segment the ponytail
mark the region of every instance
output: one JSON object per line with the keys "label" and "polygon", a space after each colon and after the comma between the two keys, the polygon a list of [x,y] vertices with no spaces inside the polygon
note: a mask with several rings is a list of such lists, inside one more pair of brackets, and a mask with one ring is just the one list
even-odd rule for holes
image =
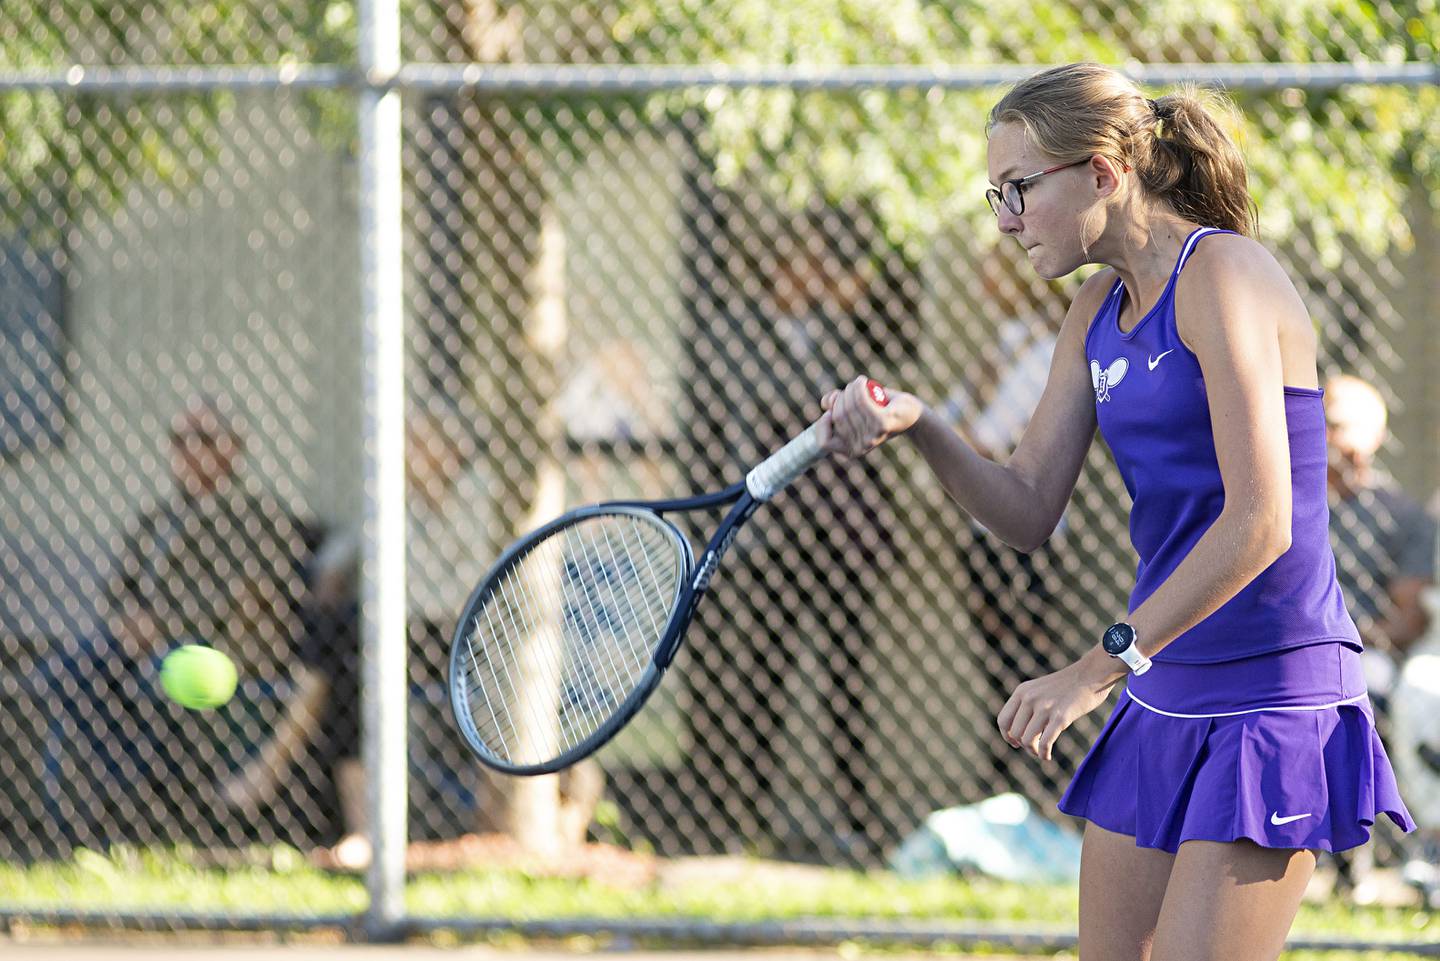
{"label": "ponytail", "polygon": [[1178,214],[1197,224],[1231,230],[1253,238],[1257,231],[1257,210],[1248,192],[1247,170],[1239,150],[1212,116],[1204,101],[1192,90],[1184,90],[1147,102],[1155,119],[1147,136],[1141,135],[1134,144],[1131,162],[1144,189],[1166,201]]}

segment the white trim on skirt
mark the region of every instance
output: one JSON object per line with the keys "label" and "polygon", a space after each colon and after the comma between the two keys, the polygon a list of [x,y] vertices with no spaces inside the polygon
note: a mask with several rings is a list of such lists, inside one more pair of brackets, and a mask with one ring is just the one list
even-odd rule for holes
{"label": "white trim on skirt", "polygon": [[1155,713],[1170,717],[1195,719],[1206,718],[1230,717],[1269,711],[1312,711],[1323,710],[1357,702],[1368,698],[1368,692],[1346,699],[1319,705],[1287,706],[1264,707],[1231,712],[1196,714],[1171,712],[1152,706],[1133,694],[1127,689],[1124,693],[1142,707]]}

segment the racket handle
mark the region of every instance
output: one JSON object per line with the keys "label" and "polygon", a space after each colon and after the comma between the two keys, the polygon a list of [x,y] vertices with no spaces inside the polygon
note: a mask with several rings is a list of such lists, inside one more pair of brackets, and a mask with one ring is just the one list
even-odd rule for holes
{"label": "racket handle", "polygon": [[[797,478],[826,455],[821,447],[818,421],[750,471],[746,478],[748,492],[758,501],[766,501],[787,487]],[[880,406],[888,406],[889,398],[882,385],[872,379],[867,382],[867,389],[873,401]]]}
{"label": "racket handle", "polygon": [[782,490],[822,458],[824,453],[820,445],[818,424],[813,424],[778,451],[750,471],[746,478],[746,485],[749,492],[757,501],[766,501]]}

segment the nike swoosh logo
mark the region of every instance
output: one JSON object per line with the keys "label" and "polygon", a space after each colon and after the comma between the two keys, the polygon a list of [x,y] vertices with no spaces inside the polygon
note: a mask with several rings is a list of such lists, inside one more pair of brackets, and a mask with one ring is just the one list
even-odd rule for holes
{"label": "nike swoosh logo", "polygon": [[1157,357],[1149,357],[1148,362],[1149,370],[1153,371],[1162,359],[1175,349],[1171,349],[1164,352]]}
{"label": "nike swoosh logo", "polygon": [[1278,811],[1273,812],[1270,820],[1272,825],[1279,826],[1311,816],[1311,814],[1307,813],[1280,818]]}

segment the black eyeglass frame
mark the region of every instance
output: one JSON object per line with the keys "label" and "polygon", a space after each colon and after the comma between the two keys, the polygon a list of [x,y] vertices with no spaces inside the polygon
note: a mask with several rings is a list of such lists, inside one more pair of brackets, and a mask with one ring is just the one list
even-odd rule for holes
{"label": "black eyeglass frame", "polygon": [[[1015,216],[1023,215],[1025,206],[1023,189],[1048,174],[1090,162],[1091,156],[1081,160],[1056,166],[1025,176],[1002,181],[998,188],[993,187],[986,190],[985,195],[993,215],[999,216],[999,204],[1003,203]],[[1014,190],[1010,195],[1016,200],[1012,204],[1006,197],[1005,188],[1013,186]]]}

